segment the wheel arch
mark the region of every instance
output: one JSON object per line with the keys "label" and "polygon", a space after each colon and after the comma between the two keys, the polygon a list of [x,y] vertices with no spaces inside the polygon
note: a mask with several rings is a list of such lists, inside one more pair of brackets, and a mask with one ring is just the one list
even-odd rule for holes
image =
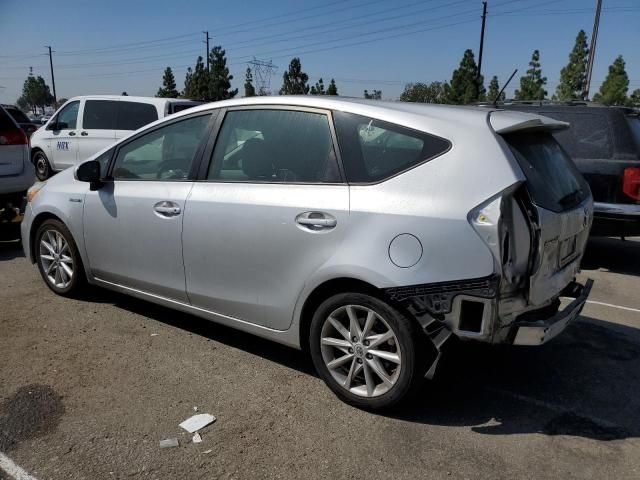
{"label": "wheel arch", "polygon": [[[30,260],[32,264],[36,262],[35,254],[35,250],[36,234],[41,225],[47,220],[51,219],[56,220],[67,226],[63,219],[56,215],[50,212],[42,212],[37,215],[32,222],[30,228],[29,236],[29,240]],[[78,243],[74,237],[74,242]]]}
{"label": "wheel arch", "polygon": [[299,343],[302,350],[308,353],[309,349],[309,334],[312,317],[317,307],[325,300],[335,294],[347,292],[364,293],[381,299],[388,303],[389,301],[380,289],[365,281],[349,277],[341,277],[328,280],[315,287],[306,298],[301,309],[299,325]]}

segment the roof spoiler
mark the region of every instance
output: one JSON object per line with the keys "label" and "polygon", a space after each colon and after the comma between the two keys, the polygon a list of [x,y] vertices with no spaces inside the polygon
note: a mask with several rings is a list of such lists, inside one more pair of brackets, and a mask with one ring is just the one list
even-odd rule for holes
{"label": "roof spoiler", "polygon": [[520,131],[543,130],[549,131],[566,129],[570,127],[569,123],[557,120],[547,117],[539,115],[521,112],[509,111],[500,110],[502,111],[491,111],[489,120],[492,127],[497,134],[505,134]]}

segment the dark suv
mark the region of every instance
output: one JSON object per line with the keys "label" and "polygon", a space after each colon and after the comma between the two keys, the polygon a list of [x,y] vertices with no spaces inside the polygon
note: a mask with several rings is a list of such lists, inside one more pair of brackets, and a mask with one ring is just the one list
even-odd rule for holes
{"label": "dark suv", "polygon": [[570,129],[556,132],[554,136],[570,155],[589,184],[594,198],[594,221],[592,235],[619,236],[640,236],[640,116],[638,111],[629,108],[604,106],[585,102],[567,103],[515,103],[500,104],[500,108],[538,114],[571,123]]}

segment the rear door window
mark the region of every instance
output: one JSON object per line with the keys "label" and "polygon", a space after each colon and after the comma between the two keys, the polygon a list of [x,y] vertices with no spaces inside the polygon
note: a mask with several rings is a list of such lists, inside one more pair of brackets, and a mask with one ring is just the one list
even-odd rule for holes
{"label": "rear door window", "polygon": [[114,130],[116,123],[116,116],[117,106],[119,102],[110,100],[86,100],[84,110],[82,123],[83,125],[83,129],[91,129]]}
{"label": "rear door window", "polygon": [[156,108],[154,105],[138,102],[120,101],[118,104],[117,123],[116,130],[136,130],[154,121],[158,120],[158,116]]}
{"label": "rear door window", "polygon": [[447,151],[450,147],[450,143],[445,139],[397,125],[359,115],[341,112],[335,112],[334,116],[338,135],[338,139],[348,183],[369,183],[384,180],[426,161]]}
{"label": "rear door window", "polygon": [[580,204],[589,194],[589,187],[571,159],[549,132],[519,132],[506,135],[504,137],[527,179],[527,184],[533,200],[540,207],[556,212],[568,210]]}

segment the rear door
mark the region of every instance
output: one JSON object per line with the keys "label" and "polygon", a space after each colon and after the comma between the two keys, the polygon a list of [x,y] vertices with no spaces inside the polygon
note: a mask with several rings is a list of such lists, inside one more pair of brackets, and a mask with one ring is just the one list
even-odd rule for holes
{"label": "rear door", "polygon": [[187,291],[193,305],[233,318],[279,330],[285,330],[290,326],[295,303],[303,286],[327,261],[338,249],[348,229],[349,217],[349,190],[339,170],[329,111],[312,109],[255,107],[231,109],[225,113],[208,170],[194,187],[187,202],[183,235]]}
{"label": "rear door", "polygon": [[112,99],[107,100],[103,99],[84,99],[83,104],[81,122],[82,127],[77,141],[79,146],[78,153],[78,163],[82,162],[97,152],[114,143],[116,138],[115,135],[116,117],[118,104],[118,100]]}
{"label": "rear door", "polygon": [[25,162],[28,161],[28,148],[25,136],[16,123],[4,109],[0,106],[0,177],[5,176],[12,176],[20,174],[23,170]]}
{"label": "rear door", "polygon": [[529,282],[529,301],[536,306],[542,304],[559,293],[577,274],[591,226],[593,211],[593,203],[588,185],[569,157],[549,131],[524,129],[502,135],[527,179],[527,189],[535,208],[535,212],[530,219],[536,228],[537,250]]}
{"label": "rear door", "polygon": [[115,136],[118,140],[129,135],[134,131],[154,121],[158,120],[159,116],[158,111],[156,106],[152,104],[125,100],[120,100],[118,107],[115,132]]}

